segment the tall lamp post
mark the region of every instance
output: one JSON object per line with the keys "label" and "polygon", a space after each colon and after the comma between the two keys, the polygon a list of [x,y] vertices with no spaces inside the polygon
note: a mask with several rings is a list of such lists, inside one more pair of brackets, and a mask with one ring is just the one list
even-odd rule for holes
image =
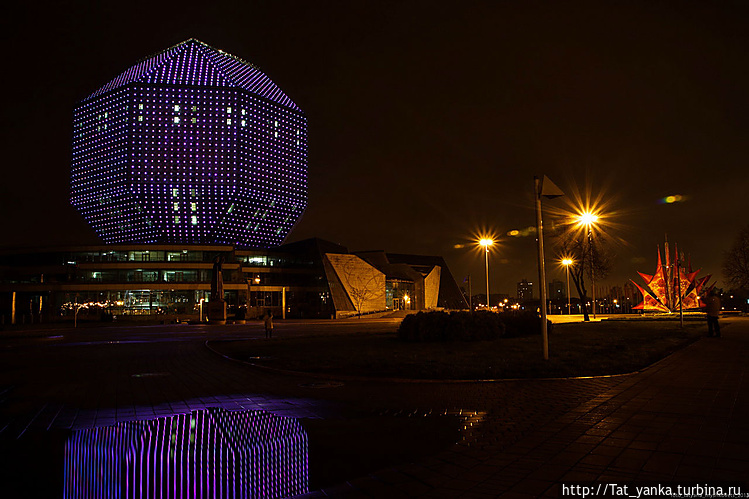
{"label": "tall lamp post", "polygon": [[549,360],[549,347],[547,325],[547,309],[546,286],[545,263],[543,241],[542,198],[552,199],[565,194],[549,179],[544,174],[543,178],[534,177],[534,200],[536,216],[537,245],[538,249],[538,265],[540,288],[541,329],[543,344],[543,352],[544,360]]}
{"label": "tall lamp post", "polygon": [[489,293],[489,270],[488,263],[489,247],[493,245],[494,241],[488,238],[483,238],[479,241],[479,245],[485,249],[485,259],[486,273],[486,277],[487,309],[489,309],[490,296]]}
{"label": "tall lamp post", "polygon": [[570,288],[569,271],[569,267],[573,262],[573,260],[569,258],[562,259],[562,263],[565,267],[566,271],[567,288],[568,306],[568,315],[571,315],[571,301]]}
{"label": "tall lamp post", "polygon": [[580,215],[579,223],[587,227],[587,231],[589,247],[589,252],[591,275],[592,303],[593,318],[596,319],[596,304],[595,289],[594,270],[593,253],[592,230],[594,224],[598,221],[599,217],[591,212],[585,212]]}

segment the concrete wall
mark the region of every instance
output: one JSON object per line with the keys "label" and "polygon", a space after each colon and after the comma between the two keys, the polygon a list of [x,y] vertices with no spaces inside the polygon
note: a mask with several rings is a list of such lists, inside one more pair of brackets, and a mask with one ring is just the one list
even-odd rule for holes
{"label": "concrete wall", "polygon": [[386,310],[386,305],[386,279],[384,274],[357,256],[349,254],[340,254],[326,253],[325,258],[332,268],[347,295],[357,312],[366,313]]}
{"label": "concrete wall", "polygon": [[441,268],[440,266],[435,266],[431,271],[424,279],[425,308],[429,309],[432,308],[436,308],[438,304],[439,292],[440,288]]}

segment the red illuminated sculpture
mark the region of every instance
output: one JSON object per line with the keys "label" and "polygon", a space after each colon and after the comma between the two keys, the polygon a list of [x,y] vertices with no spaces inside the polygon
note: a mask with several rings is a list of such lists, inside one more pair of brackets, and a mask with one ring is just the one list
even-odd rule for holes
{"label": "red illuminated sculpture", "polygon": [[697,278],[700,269],[693,272],[691,268],[691,262],[687,262],[686,271],[682,266],[684,258],[680,258],[677,247],[671,259],[667,240],[664,246],[665,264],[662,262],[660,250],[658,247],[658,259],[656,272],[653,276],[638,272],[645,282],[647,290],[632,281],[644,297],[643,302],[633,308],[648,311],[675,312],[681,310],[698,309],[706,305],[700,300],[700,296],[707,292],[712,286],[706,287],[711,274],[701,278]]}

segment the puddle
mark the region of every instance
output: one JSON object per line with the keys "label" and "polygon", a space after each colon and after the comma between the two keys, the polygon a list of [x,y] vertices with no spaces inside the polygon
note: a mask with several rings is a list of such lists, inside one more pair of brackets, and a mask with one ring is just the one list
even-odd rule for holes
{"label": "puddle", "polygon": [[123,422],[112,426],[75,431],[65,444],[64,489],[66,498],[150,497],[285,497],[308,492],[308,445],[306,432],[296,419],[281,417],[262,411],[231,412],[213,408],[175,416],[142,421]]}
{"label": "puddle", "polygon": [[9,497],[217,497],[288,497],[332,486],[387,468],[424,460],[456,445],[471,445],[477,436],[484,413],[461,411],[403,410],[334,412],[322,418],[309,411],[291,415],[262,410],[229,410],[210,407],[185,413],[77,430],[31,428],[19,439],[4,439],[0,444],[0,477],[3,481],[3,494]]}
{"label": "puddle", "polygon": [[348,414],[345,419],[301,419],[309,437],[310,490],[318,490],[340,484],[384,469],[415,462],[419,462],[447,450],[455,445],[470,445],[477,435],[473,430],[477,430],[485,413],[463,411],[401,410],[370,413]]}

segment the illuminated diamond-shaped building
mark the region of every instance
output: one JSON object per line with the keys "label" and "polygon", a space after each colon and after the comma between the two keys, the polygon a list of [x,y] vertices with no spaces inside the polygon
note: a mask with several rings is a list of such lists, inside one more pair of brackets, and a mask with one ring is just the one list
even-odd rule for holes
{"label": "illuminated diamond-shaped building", "polygon": [[260,70],[248,62],[191,38],[136,64],[83,100],[74,111],[71,201],[104,241],[111,243],[231,244],[248,247],[279,246],[303,213],[307,202],[307,122],[304,113]]}

